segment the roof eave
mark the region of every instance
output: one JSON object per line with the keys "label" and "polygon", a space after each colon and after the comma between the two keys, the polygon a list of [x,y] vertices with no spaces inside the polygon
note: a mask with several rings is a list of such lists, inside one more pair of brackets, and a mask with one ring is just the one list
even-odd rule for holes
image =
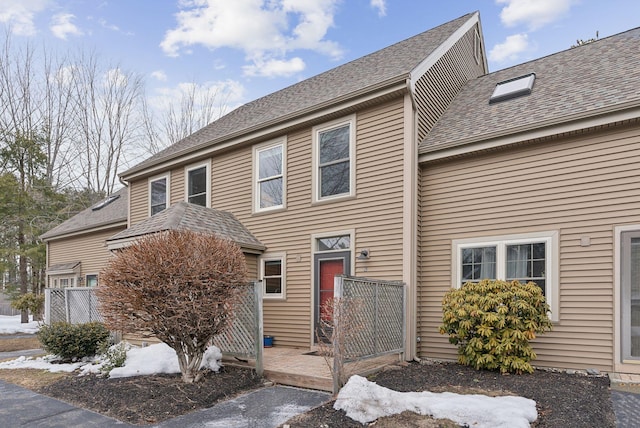
{"label": "roof eave", "polygon": [[121,179],[128,182],[134,179],[153,174],[173,163],[185,161],[191,158],[199,158],[207,151],[213,151],[227,148],[264,135],[293,127],[329,114],[399,91],[407,91],[407,81],[410,77],[410,73],[404,73],[363,89],[331,100],[261,124],[247,129],[226,135],[221,138],[205,142],[193,147],[174,153],[167,157],[141,167],[133,167],[119,175]]}
{"label": "roof eave", "polygon": [[126,217],[117,219],[88,226],[70,231],[48,235],[48,232],[40,235],[40,239],[46,242],[59,239],[63,239],[94,232],[106,230],[122,226],[127,226],[128,221]]}

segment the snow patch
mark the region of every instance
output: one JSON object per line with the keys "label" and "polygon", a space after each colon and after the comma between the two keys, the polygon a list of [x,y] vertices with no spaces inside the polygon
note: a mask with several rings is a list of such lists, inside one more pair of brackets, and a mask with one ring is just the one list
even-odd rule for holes
{"label": "snow patch", "polygon": [[0,334],[13,334],[20,333],[33,334],[37,332],[39,328],[37,321],[33,321],[31,316],[29,323],[21,324],[21,315],[12,316],[8,316],[0,315]]}
{"label": "snow patch", "polygon": [[514,396],[492,397],[477,394],[465,395],[452,393],[412,392],[397,392],[378,385],[360,376],[354,375],[341,390],[334,405],[335,410],[344,410],[349,417],[364,424],[382,417],[401,413],[406,410],[423,415],[430,415],[435,418],[448,418],[461,425],[465,424],[477,428],[528,428],[537,418],[536,402],[523,397]]}

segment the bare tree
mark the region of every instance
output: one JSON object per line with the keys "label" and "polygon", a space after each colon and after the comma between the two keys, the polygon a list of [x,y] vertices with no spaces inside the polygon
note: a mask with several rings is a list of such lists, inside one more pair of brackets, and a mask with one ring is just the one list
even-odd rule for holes
{"label": "bare tree", "polygon": [[102,315],[109,329],[126,332],[149,331],[176,351],[183,381],[189,384],[198,381],[202,375],[199,370],[204,353],[212,338],[225,330],[230,323],[238,296],[239,286],[246,283],[246,264],[242,251],[236,243],[211,235],[206,235],[188,231],[169,231],[145,238],[117,253],[102,273],[100,284],[97,290]]}
{"label": "bare tree", "polygon": [[77,107],[75,120],[76,134],[75,145],[82,158],[78,165],[81,169],[83,187],[99,192],[112,193],[118,182],[117,172],[125,160],[127,149],[132,146],[140,130],[139,113],[143,95],[143,80],[140,74],[124,70],[118,66],[103,66],[95,53],[86,54],[82,53],[72,69],[74,98]]}
{"label": "bare tree", "polygon": [[226,110],[229,93],[223,85],[198,85],[194,83],[181,83],[174,92],[174,97],[165,97],[165,102],[151,107],[146,98],[143,110],[144,118],[144,134],[143,143],[145,150],[148,154],[154,154],[174,143],[178,142],[222,116]]}

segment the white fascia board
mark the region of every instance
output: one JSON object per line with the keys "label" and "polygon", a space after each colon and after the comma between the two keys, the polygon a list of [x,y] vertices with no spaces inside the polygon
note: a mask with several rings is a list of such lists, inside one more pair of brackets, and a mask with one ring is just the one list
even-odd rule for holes
{"label": "white fascia board", "polygon": [[410,83],[412,92],[415,92],[415,85],[418,79],[425,73],[443,56],[472,28],[479,23],[479,15],[476,11],[469,20],[468,20],[453,33],[426,58],[410,72],[411,78]]}

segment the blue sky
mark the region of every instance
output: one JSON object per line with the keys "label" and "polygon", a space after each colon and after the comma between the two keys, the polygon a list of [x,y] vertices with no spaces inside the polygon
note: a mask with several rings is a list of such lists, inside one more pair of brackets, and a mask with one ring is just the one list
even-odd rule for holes
{"label": "blue sky", "polygon": [[40,43],[43,39],[47,46],[61,50],[92,49],[126,69],[145,75],[149,96],[170,97],[188,82],[195,82],[199,88],[219,88],[226,93],[228,107],[234,107],[439,25],[469,12],[480,11],[490,70],[493,71],[569,48],[579,38],[606,37],[640,25],[640,2],[636,0],[451,0],[445,1],[409,0],[33,0],[0,0],[0,26],[12,33],[14,39]]}

